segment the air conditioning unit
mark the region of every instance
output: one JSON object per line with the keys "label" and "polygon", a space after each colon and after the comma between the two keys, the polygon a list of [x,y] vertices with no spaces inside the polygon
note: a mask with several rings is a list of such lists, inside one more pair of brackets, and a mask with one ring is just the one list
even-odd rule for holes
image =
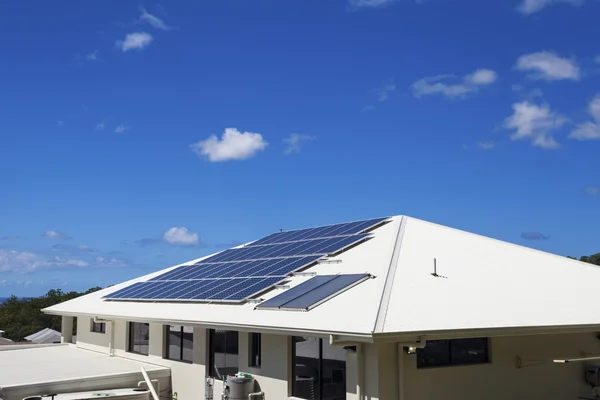
{"label": "air conditioning unit", "polygon": [[586,367],[585,374],[585,379],[588,384],[589,384],[593,387],[600,387],[600,366],[588,366],[590,367]]}

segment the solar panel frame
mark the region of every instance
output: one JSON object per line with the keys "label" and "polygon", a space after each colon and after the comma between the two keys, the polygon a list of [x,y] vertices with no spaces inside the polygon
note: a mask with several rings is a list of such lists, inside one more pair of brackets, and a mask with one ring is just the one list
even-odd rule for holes
{"label": "solar panel frame", "polygon": [[368,274],[341,274],[337,275],[324,275],[316,276],[262,303],[255,308],[259,309],[296,310],[308,311],[336,296],[363,282],[372,276]]}

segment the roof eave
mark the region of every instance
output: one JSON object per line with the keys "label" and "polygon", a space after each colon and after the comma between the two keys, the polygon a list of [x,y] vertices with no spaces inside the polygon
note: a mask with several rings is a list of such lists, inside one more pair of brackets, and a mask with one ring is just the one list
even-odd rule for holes
{"label": "roof eave", "polygon": [[593,324],[565,325],[533,326],[509,327],[480,328],[445,330],[415,331],[380,333],[373,333],[373,342],[401,342],[410,343],[424,340],[452,339],[482,337],[501,337],[552,334],[573,334],[600,331],[600,322]]}
{"label": "roof eave", "polygon": [[195,320],[171,319],[115,315],[73,312],[63,311],[57,311],[49,309],[43,309],[42,312],[51,315],[55,315],[77,317],[88,317],[92,318],[96,317],[109,320],[135,320],[136,322],[155,323],[170,325],[180,325],[204,327],[213,329],[224,328],[231,330],[269,334],[273,334],[293,336],[299,336],[304,335],[327,338],[332,335],[336,337],[341,341],[350,342],[350,341],[368,343],[373,342],[373,335],[369,332],[349,332],[318,330],[295,328],[282,328],[270,326],[249,325],[245,324],[223,323]]}

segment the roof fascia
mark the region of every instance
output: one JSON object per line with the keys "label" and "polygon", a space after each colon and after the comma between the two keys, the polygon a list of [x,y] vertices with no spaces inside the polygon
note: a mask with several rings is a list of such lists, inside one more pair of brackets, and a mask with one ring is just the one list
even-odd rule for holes
{"label": "roof fascia", "polygon": [[156,323],[168,325],[183,325],[188,326],[203,327],[211,329],[223,329],[269,334],[273,334],[293,336],[301,336],[303,335],[316,337],[327,338],[331,335],[338,337],[344,341],[351,341],[369,343],[373,342],[371,333],[349,332],[304,329],[300,328],[283,328],[255,325],[224,323],[219,323],[207,321],[197,321],[173,319],[153,318],[147,318],[132,316],[119,316],[103,314],[61,312],[42,310],[44,312],[51,315],[56,315],[76,317],[87,317],[92,318],[96,317],[109,320],[120,320],[141,322],[148,323]]}
{"label": "roof fascia", "polygon": [[587,325],[572,325],[550,326],[512,327],[481,329],[449,330],[444,330],[413,332],[377,333],[373,334],[373,342],[409,342],[418,341],[422,339],[430,340],[449,339],[471,338],[478,337],[501,337],[554,334],[569,334],[595,332],[600,332],[600,324],[591,324]]}

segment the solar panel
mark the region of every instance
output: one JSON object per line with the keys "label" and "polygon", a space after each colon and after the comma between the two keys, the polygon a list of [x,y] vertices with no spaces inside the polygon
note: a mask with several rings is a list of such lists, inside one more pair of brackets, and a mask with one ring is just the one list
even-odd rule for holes
{"label": "solar panel", "polygon": [[276,233],[251,243],[247,247],[259,246],[268,244],[290,242],[318,238],[322,238],[346,235],[351,235],[363,232],[378,225],[388,218],[377,218],[373,219],[346,223],[325,226],[321,227],[298,230]]}
{"label": "solar panel", "polygon": [[322,257],[335,254],[360,243],[370,236],[363,233],[383,223],[387,218],[374,219],[326,226],[273,234],[243,247],[226,250],[191,265],[180,266],[144,282],[139,282],[108,295],[103,298],[114,300],[184,301],[232,301],[239,302],[263,292],[284,279],[293,272],[307,268]]}
{"label": "solar panel", "polygon": [[268,309],[299,310],[303,310],[307,311],[350,288],[371,277],[367,274],[348,274],[346,275],[328,275],[316,276],[303,283],[276,296],[258,305],[257,308]]}

